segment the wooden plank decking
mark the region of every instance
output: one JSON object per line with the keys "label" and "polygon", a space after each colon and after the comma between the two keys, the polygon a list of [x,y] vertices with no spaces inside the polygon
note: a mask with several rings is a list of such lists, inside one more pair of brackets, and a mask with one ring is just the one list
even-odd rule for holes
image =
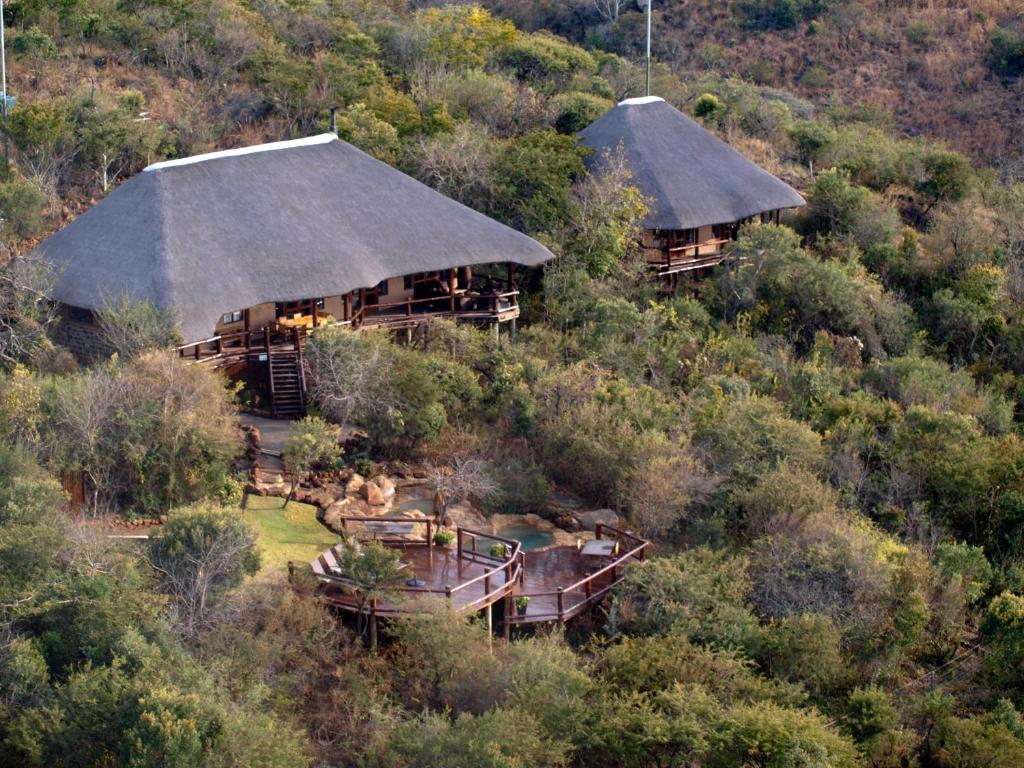
{"label": "wooden plank decking", "polygon": [[[642,560],[648,543],[624,531],[602,525],[596,536],[616,542],[613,551],[608,557],[590,557],[571,546],[561,546],[521,553],[517,542],[485,533],[460,529],[458,539],[461,544],[453,549],[431,546],[429,540],[393,539],[384,542],[400,551],[400,559],[411,578],[421,579],[424,584],[400,586],[393,598],[372,607],[371,614],[384,618],[425,610],[426,602],[447,600],[457,613],[471,613],[504,601],[504,615],[509,626],[566,621],[578,616],[605,597],[621,579],[627,563]],[[337,559],[329,551],[311,564],[321,583],[321,593],[328,603],[348,612],[356,612],[358,603],[340,570],[331,570]],[[505,558],[484,553],[468,551],[473,537],[507,543]],[[518,615],[513,604],[515,598],[523,595],[531,598],[525,615]],[[383,522],[398,524],[411,521],[396,519]],[[351,518],[365,524],[366,518]]]}

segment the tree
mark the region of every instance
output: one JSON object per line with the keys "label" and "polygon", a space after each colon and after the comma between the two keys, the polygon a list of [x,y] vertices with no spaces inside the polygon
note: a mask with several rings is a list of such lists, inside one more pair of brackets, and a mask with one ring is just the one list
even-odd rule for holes
{"label": "tree", "polygon": [[[339,563],[342,572],[346,580],[346,586],[356,595],[360,634],[366,631],[367,610],[379,600],[386,598],[408,575],[399,568],[399,554],[394,550],[375,541],[364,544],[357,542],[343,542]],[[370,646],[375,650],[377,643],[377,628],[376,617],[371,611],[369,615]]]}
{"label": "tree", "polygon": [[473,497],[484,500],[497,492],[498,486],[493,477],[493,470],[488,462],[477,458],[457,458],[451,466],[432,467],[428,474],[429,482],[439,503],[435,503],[435,513],[439,524],[446,524],[449,507]]}
{"label": "tree", "polygon": [[154,517],[174,507],[196,501],[222,490],[231,459],[241,450],[231,394],[218,372],[182,362],[176,355],[150,351],[123,365],[111,363],[56,382],[51,418],[46,425],[47,441],[53,462],[67,471],[85,470],[93,482],[95,511],[119,506],[129,516],[147,514]]}
{"label": "tree", "polygon": [[338,429],[318,416],[308,416],[297,422],[292,424],[282,455],[285,468],[292,478],[290,490],[284,506],[291,501],[298,486],[315,469],[328,467],[341,455],[342,449],[338,441]]}
{"label": "tree", "polygon": [[923,162],[923,175],[916,185],[917,190],[925,200],[924,216],[938,203],[947,202],[954,203],[963,200],[970,191],[973,181],[973,170],[968,160],[958,152],[943,150],[935,150],[926,155]]}
{"label": "tree", "polygon": [[215,625],[226,594],[240,584],[244,576],[254,574],[259,570],[260,560],[254,533],[241,519],[224,510],[198,507],[173,513],[159,535],[151,539],[149,545],[149,561],[158,575],[161,589],[172,597],[171,612],[176,627],[188,639]]}
{"label": "tree", "polygon": [[34,257],[20,257],[12,260],[0,270],[0,366],[8,367],[19,362],[28,363],[39,353],[50,346],[46,332],[57,320],[56,307],[49,297],[54,283],[53,271],[45,261]]}
{"label": "tree", "polygon": [[310,369],[310,395],[325,416],[339,426],[343,432],[355,424],[364,425],[379,419],[386,419],[397,407],[395,394],[387,384],[394,369],[389,347],[380,340],[342,329],[328,327],[320,329],[314,334],[307,347],[306,359]]}
{"label": "tree", "polygon": [[640,224],[648,209],[646,200],[636,187],[631,185],[632,175],[623,153],[606,152],[593,173],[586,175],[573,186],[563,240],[566,259],[583,268],[593,278],[607,277],[622,267],[623,262],[639,241]]}

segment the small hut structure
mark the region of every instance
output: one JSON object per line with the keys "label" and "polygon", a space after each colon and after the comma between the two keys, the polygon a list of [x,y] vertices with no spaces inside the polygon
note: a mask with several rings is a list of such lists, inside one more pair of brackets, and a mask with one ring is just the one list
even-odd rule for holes
{"label": "small hut structure", "polygon": [[643,224],[643,244],[649,265],[673,285],[679,274],[718,265],[726,256],[740,225],[754,218],[778,222],[780,211],[803,206],[806,202],[795,190],[742,155],[659,97],[643,97],[624,100],[581,132],[581,143],[594,151],[586,160],[591,171],[597,170],[609,155],[621,151],[633,174],[632,182],[650,201],[651,209]]}
{"label": "small hut structure", "polygon": [[[98,350],[96,313],[123,296],[175,310],[184,342],[181,355],[228,365],[257,362],[273,372],[272,357],[281,358],[282,344],[301,355],[301,335],[324,322],[365,327],[408,328],[428,317],[445,316],[481,323],[514,322],[519,312],[513,266],[536,267],[554,256],[531,238],[454,201],[330,134],[224,151],[153,164],[40,245],[37,252],[58,270],[53,297],[63,306],[62,341],[82,357]],[[295,364],[277,365],[295,377]]]}

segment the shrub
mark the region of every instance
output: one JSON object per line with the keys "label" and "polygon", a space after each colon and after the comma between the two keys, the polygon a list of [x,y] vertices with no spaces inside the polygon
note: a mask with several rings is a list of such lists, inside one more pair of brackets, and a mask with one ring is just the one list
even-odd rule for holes
{"label": "shrub", "polygon": [[521,35],[503,51],[501,58],[502,63],[511,70],[518,79],[543,87],[544,81],[563,82],[575,74],[592,72],[596,71],[597,65],[593,56],[584,49],[547,32],[540,32],[532,34]]}
{"label": "shrub", "polygon": [[999,28],[992,33],[990,59],[992,69],[1001,76],[1007,78],[1015,78],[1024,74],[1024,33],[1016,34],[1009,29]]}
{"label": "shrub", "polygon": [[46,195],[36,182],[16,177],[11,177],[0,182],[0,212],[2,212],[2,228],[0,234],[9,237],[26,238],[39,234],[44,222],[44,214],[47,201]]}
{"label": "shrub", "polygon": [[13,52],[18,55],[30,58],[41,59],[54,58],[57,54],[57,47],[53,39],[37,26],[33,25],[13,38],[10,44]]}
{"label": "shrub", "polygon": [[727,111],[726,105],[715,95],[711,93],[704,93],[697,100],[694,107],[694,115],[702,119],[709,124],[717,125],[722,121]]}
{"label": "shrub", "polygon": [[587,126],[614,105],[610,100],[588,93],[571,92],[564,94],[559,94],[552,100],[558,112],[555,121],[555,127],[561,134],[575,134]]}
{"label": "shrub", "polygon": [[800,84],[805,88],[812,91],[823,91],[829,86],[830,80],[830,75],[827,69],[819,65],[812,65],[803,72],[800,78]]}
{"label": "shrub", "polygon": [[822,154],[829,150],[837,140],[837,134],[834,128],[825,122],[808,120],[796,123],[789,131],[789,136],[795,147],[799,158],[803,163],[817,162]]}
{"label": "shrub", "polygon": [[919,50],[927,50],[930,46],[934,37],[934,29],[929,22],[922,20],[917,20],[909,22],[904,29],[904,35],[907,41],[913,46]]}
{"label": "shrub", "polygon": [[240,451],[230,395],[217,371],[185,364],[173,355],[147,352],[123,367],[109,365],[57,382],[48,427],[55,462],[65,470],[84,470],[94,493],[94,507],[119,508],[127,515],[155,516],[175,507],[201,499],[223,488],[230,460]]}
{"label": "shrub", "polygon": [[819,174],[808,193],[808,222],[811,233],[817,237],[833,235],[849,239],[862,249],[891,241],[898,231],[899,221],[896,212],[882,203],[867,189],[852,184],[848,173],[834,169],[830,169]]}
{"label": "shrub", "polygon": [[115,352],[123,359],[131,359],[146,351],[169,349],[181,343],[181,337],[177,329],[178,319],[175,310],[158,308],[147,301],[137,301],[126,294],[119,297],[107,300],[103,308],[95,314],[103,338],[111,351]]}

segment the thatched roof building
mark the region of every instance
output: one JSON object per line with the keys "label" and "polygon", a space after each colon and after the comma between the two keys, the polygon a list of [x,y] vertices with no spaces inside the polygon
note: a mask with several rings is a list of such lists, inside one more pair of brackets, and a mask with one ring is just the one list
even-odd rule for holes
{"label": "thatched roof building", "polygon": [[652,230],[689,230],[712,225],[739,222],[759,214],[802,206],[806,202],[795,190],[746,158],[659,97],[626,99],[581,132],[582,144],[594,150],[587,161],[592,169],[600,164],[606,152],[616,152],[620,145],[633,173],[633,182],[653,203],[643,227]]}
{"label": "thatched roof building", "polygon": [[209,338],[225,311],[267,303],[344,294],[399,276],[498,262],[532,266],[551,260],[552,254],[536,241],[450,199],[329,134],[214,153],[152,165],[39,246],[38,252],[59,269],[54,298],[67,306],[100,310],[111,298],[125,295],[177,310],[185,340]]}

